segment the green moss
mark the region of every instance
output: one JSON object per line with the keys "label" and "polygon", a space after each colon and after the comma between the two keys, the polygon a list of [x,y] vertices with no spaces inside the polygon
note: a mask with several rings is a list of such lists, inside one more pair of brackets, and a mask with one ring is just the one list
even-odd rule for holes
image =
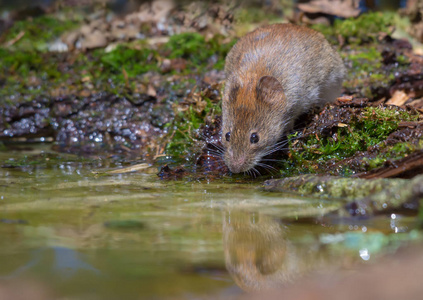
{"label": "green moss", "polygon": [[40,54],[35,52],[25,51],[10,51],[0,47],[0,67],[4,74],[10,74],[17,73],[22,76],[28,76],[30,71],[34,71],[38,70],[43,67],[43,60]]}
{"label": "green moss", "polygon": [[[387,149],[381,149],[380,154],[376,157],[372,159],[366,158],[363,159],[363,163],[367,164],[369,170],[380,167],[388,160],[394,161],[395,160],[400,159],[415,151],[423,148],[422,145],[417,145],[409,143],[398,143],[393,146],[388,147],[388,146],[384,147]],[[423,142],[423,140],[420,141]]]}
{"label": "green moss", "polygon": [[368,41],[372,41],[373,42],[377,41],[377,36],[382,32],[389,33],[390,29],[389,27],[392,26],[392,13],[377,13],[372,13],[364,14],[355,19],[351,18],[343,21],[337,20],[335,22],[335,27],[337,32],[345,39],[350,43],[360,43]]}
{"label": "green moss", "polygon": [[372,138],[377,139],[377,144],[381,139],[385,139],[387,136],[398,128],[398,123],[401,121],[415,121],[418,119],[418,115],[413,115],[408,112],[404,110],[400,110],[393,107],[366,107],[364,110],[362,121],[361,120],[356,123],[356,127],[360,128]]}
{"label": "green moss", "polygon": [[348,44],[362,44],[368,42],[376,42],[378,36],[381,32],[388,33],[390,32],[390,28],[393,24],[393,14],[389,12],[382,13],[378,12],[370,13],[363,14],[356,18],[351,18],[343,20],[336,19],[332,27],[318,24],[319,25],[313,25],[313,28],[323,33],[327,38],[327,39],[335,44],[338,44],[338,37],[342,37]]}
{"label": "green moss", "polygon": [[[319,171],[319,165],[323,165],[330,160],[339,161],[352,156],[360,151],[366,151],[369,147],[377,145],[386,139],[388,135],[397,130],[399,121],[415,121],[419,117],[416,115],[412,115],[406,111],[390,107],[367,107],[362,110],[361,114],[345,127],[339,127],[334,135],[324,137],[324,136],[311,135],[304,140],[297,140],[295,135],[290,135],[290,161],[282,161],[284,175],[292,175],[306,173],[314,173]],[[402,157],[414,149],[410,144],[405,143],[396,145],[382,155],[374,159],[365,161],[368,165],[370,169],[381,165],[388,159],[396,159]],[[347,175],[352,172],[347,168],[339,171]]]}
{"label": "green moss", "polygon": [[[165,51],[169,52],[168,57],[171,58],[183,58],[187,60],[188,68],[191,69],[195,68],[202,70],[211,63],[213,63],[213,69],[223,70],[225,57],[236,41],[236,39],[232,39],[231,41],[224,43],[224,37],[219,35],[214,36],[213,38],[207,41],[201,34],[189,32],[171,36],[169,40],[163,47]],[[211,60],[212,56],[216,59]]]}
{"label": "green moss", "polygon": [[209,58],[209,54],[206,48],[206,43],[205,39],[201,34],[195,33],[190,33],[188,32],[177,35],[171,36],[168,42],[165,44],[164,49],[172,51],[169,56],[171,58],[181,58],[190,59],[193,63],[197,64],[202,63]]}
{"label": "green moss", "polygon": [[370,76],[370,80],[375,82],[379,82],[384,80],[386,79],[384,75],[382,74],[377,73],[375,74],[371,74]]}
{"label": "green moss", "polygon": [[[72,66],[78,74],[84,74],[92,78],[98,87],[111,93],[120,94],[129,88],[131,91],[135,88],[137,81],[127,79],[133,79],[137,78],[139,82],[143,80],[141,75],[151,71],[160,72],[160,61],[166,58],[182,58],[186,59],[187,67],[183,72],[176,72],[179,76],[183,76],[178,83],[169,85],[172,90],[186,90],[192,82],[185,76],[191,76],[192,73],[202,74],[211,68],[218,69],[223,69],[224,63],[224,58],[235,42],[233,39],[228,43],[223,43],[222,36],[216,36],[207,42],[201,34],[193,33],[185,33],[172,36],[167,43],[155,50],[142,43],[138,42],[119,46],[112,51],[107,53],[102,49],[95,50],[90,55],[79,55]],[[108,82],[113,82],[114,85],[104,84]]]}
{"label": "green moss", "polygon": [[17,102],[24,102],[31,101],[39,97],[48,97],[52,91],[61,86],[67,86],[66,81],[71,74],[60,72],[61,56],[64,54],[49,54],[37,51],[21,50],[23,51],[0,48],[0,79],[3,83],[0,93],[0,103],[3,105],[16,105]]}
{"label": "green moss", "polygon": [[[264,20],[268,22],[271,21],[277,20],[281,18],[281,15],[277,14],[273,12],[266,11],[263,7],[244,7],[246,8],[241,8],[237,10],[236,9],[235,18],[239,23],[247,23],[247,24],[263,22]],[[292,7],[292,3],[290,3],[291,5]]]}
{"label": "green moss", "polygon": [[410,64],[410,60],[407,56],[403,55],[398,55],[396,58],[397,62],[402,65],[408,65]]}
{"label": "green moss", "polygon": [[225,41],[223,36],[219,35],[217,35],[208,41],[208,43],[210,50],[210,54],[212,55],[216,55],[216,61],[213,66],[213,68],[218,70],[222,70],[224,69],[225,59],[229,51],[230,51],[237,41],[238,40],[234,38],[228,41]]}
{"label": "green moss", "polygon": [[398,64],[385,64],[381,54],[384,50],[379,39],[382,33],[389,34],[392,30],[392,26],[396,21],[397,15],[390,12],[381,13],[377,12],[363,14],[356,18],[352,18],[344,20],[337,19],[332,26],[318,25],[314,25],[313,28],[323,33],[330,42],[337,46],[342,45],[341,55],[347,68],[348,73],[343,84],[348,93],[373,99],[386,91],[393,82],[395,73],[400,73],[407,68],[409,61],[404,55],[399,54],[396,58]]}
{"label": "green moss", "polygon": [[57,78],[64,75],[57,73],[57,64],[51,59],[47,58],[41,53],[33,51],[13,51],[2,48],[0,48],[0,70],[2,70],[4,74],[10,75],[17,74],[23,77],[29,76],[30,72],[39,72],[41,77],[46,78]]}
{"label": "green moss", "polygon": [[102,50],[95,51],[95,54],[99,59],[103,66],[103,70],[102,71],[108,74],[122,74],[123,70],[126,72],[129,77],[134,77],[136,76],[152,70],[158,70],[157,61],[157,53],[150,49],[145,48],[139,49],[134,49],[127,46],[119,46],[111,52],[106,53]]}
{"label": "green moss", "polygon": [[[204,125],[206,121],[211,119],[217,115],[221,114],[221,102],[214,102],[203,96],[200,92],[201,101],[191,103],[181,112],[177,113],[173,121],[165,125],[169,130],[171,138],[166,145],[166,153],[176,158],[183,158],[190,159],[197,151],[201,144],[198,138],[198,131],[202,125]],[[179,104],[176,109],[177,111],[185,104]]]}
{"label": "green moss", "polygon": [[364,95],[373,98],[370,90],[366,92],[365,88],[369,86],[372,83],[389,83],[391,74],[386,74],[387,71],[381,70],[382,62],[382,57],[379,51],[374,47],[359,47],[361,48],[354,49],[348,52],[343,52],[342,57],[346,65],[350,66],[347,70],[348,74],[347,79],[344,83],[344,86],[352,88],[359,86],[364,86],[361,92]]}
{"label": "green moss", "polygon": [[373,45],[368,45],[364,46],[351,46],[340,54],[347,68],[348,73],[343,84],[348,91],[371,99],[378,95],[378,90],[389,88],[395,78],[394,72],[402,72],[407,68],[409,63],[406,58],[399,58],[403,56],[401,54],[396,59],[401,62],[397,64],[384,65],[381,53],[382,50]]}
{"label": "green moss", "polygon": [[381,63],[382,57],[379,51],[374,47],[368,48],[360,48],[359,52],[354,52],[350,54],[345,57],[346,60],[351,61],[352,67],[358,69],[362,72],[368,72],[381,67]]}
{"label": "green moss", "polygon": [[[223,70],[226,55],[236,40],[226,41],[223,36],[217,35],[209,40],[197,33],[186,33],[172,36],[168,42],[154,50],[145,43],[137,41],[129,44],[121,45],[112,51],[106,52],[102,49],[82,53],[78,52],[64,53],[46,53],[35,47],[21,47],[19,43],[9,48],[0,48],[0,81],[6,82],[0,92],[0,99],[1,103],[21,101],[31,101],[41,96],[50,96],[63,88],[71,93],[77,93],[82,90],[88,89],[93,92],[100,91],[130,97],[132,91],[137,90],[141,82],[148,82],[149,78],[148,72],[160,72],[160,62],[167,58],[174,58],[181,57],[186,60],[187,68],[181,72],[174,71],[178,76],[175,80],[180,80],[181,85],[171,88],[182,93],[194,85],[190,80],[194,74],[201,74],[212,69]],[[62,32],[67,26],[55,26],[54,21],[60,22],[53,17],[45,17],[19,23],[7,33],[8,37],[20,32],[26,25],[30,33],[34,31],[29,37],[41,43],[48,41]],[[38,25],[47,31],[45,37],[30,28]],[[164,86],[173,87],[164,79]]]}
{"label": "green moss", "polygon": [[25,33],[13,46],[13,48],[31,50],[38,50],[43,51],[47,49],[47,44],[60,36],[61,34],[78,26],[79,22],[65,18],[67,19],[62,20],[52,16],[42,16],[15,22],[11,28],[6,33],[4,37],[4,41],[9,41],[17,37],[20,33]]}

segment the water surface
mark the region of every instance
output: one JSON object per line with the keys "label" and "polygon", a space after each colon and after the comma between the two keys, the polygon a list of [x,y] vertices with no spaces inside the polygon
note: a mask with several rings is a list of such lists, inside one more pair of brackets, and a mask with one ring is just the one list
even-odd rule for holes
{"label": "water surface", "polygon": [[328,270],[340,268],[354,268],[357,263],[368,263],[383,254],[394,252],[399,246],[412,240],[420,240],[420,233],[412,229],[416,226],[413,218],[401,216],[384,216],[362,220],[339,218],[328,213],[340,206],[340,202],[309,198],[291,194],[273,194],[260,190],[260,181],[235,182],[229,177],[218,181],[200,180],[161,181],[157,176],[158,167],[151,167],[139,172],[123,174],[105,174],[103,172],[123,166],[104,159],[85,159],[77,156],[54,153],[48,145],[19,147],[13,144],[0,152],[0,283],[0,290],[37,289],[41,294],[77,299],[179,299],[226,298],[238,296],[248,290],[301,280],[301,275],[314,270]]}

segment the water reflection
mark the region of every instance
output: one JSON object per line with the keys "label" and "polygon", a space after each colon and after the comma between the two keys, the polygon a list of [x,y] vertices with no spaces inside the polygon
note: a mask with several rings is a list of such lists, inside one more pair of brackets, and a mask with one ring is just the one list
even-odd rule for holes
{"label": "water reflection", "polygon": [[290,247],[288,242],[285,238],[285,233],[283,227],[278,223],[269,217],[253,213],[247,214],[240,212],[228,212],[225,216],[223,224],[223,242],[226,267],[236,283],[242,288],[248,291],[259,290],[265,288],[273,287],[291,278],[295,271],[295,267],[292,263]]}
{"label": "water reflection", "polygon": [[312,248],[302,249],[290,242],[287,236],[288,229],[284,225],[274,218],[262,214],[234,211],[226,212],[223,224],[223,243],[226,268],[238,286],[247,291],[255,291],[273,288],[280,286],[284,283],[293,281],[297,277],[307,271],[315,268],[326,260],[321,256],[317,250]]}

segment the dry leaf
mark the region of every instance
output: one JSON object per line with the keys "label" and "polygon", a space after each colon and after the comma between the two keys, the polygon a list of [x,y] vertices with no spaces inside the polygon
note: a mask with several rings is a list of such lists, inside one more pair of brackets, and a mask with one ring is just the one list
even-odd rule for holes
{"label": "dry leaf", "polygon": [[406,101],[410,98],[405,92],[401,90],[396,90],[398,91],[395,91],[391,98],[386,103],[387,105],[391,105],[400,106],[404,105]]}

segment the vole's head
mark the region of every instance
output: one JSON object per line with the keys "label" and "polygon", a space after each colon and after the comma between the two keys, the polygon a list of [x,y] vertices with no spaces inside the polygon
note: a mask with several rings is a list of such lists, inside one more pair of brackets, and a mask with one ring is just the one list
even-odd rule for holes
{"label": "vole's head", "polygon": [[252,78],[245,80],[240,83],[233,79],[228,80],[224,95],[222,108],[223,112],[222,138],[222,142],[225,148],[224,161],[232,173],[247,172],[259,163],[261,159],[271,151],[283,134],[285,125],[289,118],[286,114],[286,105],[285,96],[281,84],[275,77],[269,76],[264,76],[259,78]]}

